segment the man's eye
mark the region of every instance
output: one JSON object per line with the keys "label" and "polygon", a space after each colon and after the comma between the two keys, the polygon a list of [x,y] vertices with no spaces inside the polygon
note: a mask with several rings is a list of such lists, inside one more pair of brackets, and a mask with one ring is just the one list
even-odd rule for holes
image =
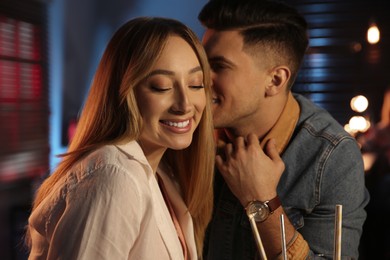
{"label": "man's eye", "polygon": [[218,71],[226,68],[227,67],[222,64],[218,63],[211,63],[210,66],[213,71]]}

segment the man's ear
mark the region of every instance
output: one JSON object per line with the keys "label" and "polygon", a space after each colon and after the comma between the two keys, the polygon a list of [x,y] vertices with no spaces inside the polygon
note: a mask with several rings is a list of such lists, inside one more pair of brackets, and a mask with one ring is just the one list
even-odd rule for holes
{"label": "man's ear", "polygon": [[286,66],[277,66],[270,71],[270,76],[271,78],[270,83],[266,89],[266,95],[268,96],[272,96],[276,95],[282,91],[286,91],[287,85],[288,82],[291,76],[291,72],[289,68]]}

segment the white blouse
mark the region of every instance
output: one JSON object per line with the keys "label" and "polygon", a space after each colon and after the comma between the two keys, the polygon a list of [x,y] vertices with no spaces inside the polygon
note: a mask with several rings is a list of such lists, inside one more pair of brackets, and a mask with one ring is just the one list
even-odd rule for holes
{"label": "white blouse", "polygon": [[[32,247],[29,259],[90,259],[94,260],[103,259],[183,259],[183,251],[175,228],[172,219],[151,168],[137,142],[133,141],[123,145],[110,145],[102,147],[88,156],[72,168],[64,179],[56,184],[52,191],[33,212],[29,219],[29,228],[32,239]],[[162,179],[170,200],[183,232],[187,245],[190,259],[197,259],[192,219],[174,183],[163,170],[159,169],[159,175]]]}

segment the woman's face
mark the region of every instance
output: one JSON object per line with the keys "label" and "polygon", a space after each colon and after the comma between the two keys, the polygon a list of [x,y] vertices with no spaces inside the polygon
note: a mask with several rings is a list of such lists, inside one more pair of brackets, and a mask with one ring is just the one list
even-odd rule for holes
{"label": "woman's face", "polygon": [[186,148],[190,145],[194,131],[198,125],[206,104],[206,96],[203,83],[203,73],[196,54],[188,43],[178,36],[172,36],[168,38],[165,47],[146,80],[140,85],[136,87],[135,92],[140,112],[143,119],[143,128],[139,140],[141,145],[145,152],[149,153],[158,150],[169,148],[177,150]]}

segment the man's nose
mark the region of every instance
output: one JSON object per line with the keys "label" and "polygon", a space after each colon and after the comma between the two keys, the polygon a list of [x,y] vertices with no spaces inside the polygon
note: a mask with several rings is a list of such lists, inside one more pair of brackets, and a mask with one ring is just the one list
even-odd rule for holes
{"label": "man's nose", "polygon": [[217,73],[216,73],[212,71],[211,72],[211,89],[213,89],[213,90],[217,88],[218,88],[217,83],[216,85],[217,81]]}

